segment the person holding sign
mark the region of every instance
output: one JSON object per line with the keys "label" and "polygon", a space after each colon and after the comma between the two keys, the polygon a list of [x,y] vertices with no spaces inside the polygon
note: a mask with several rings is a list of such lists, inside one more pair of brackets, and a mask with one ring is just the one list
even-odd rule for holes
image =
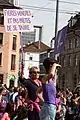
{"label": "person holding sign", "polygon": [[27,88],[28,92],[28,102],[27,100],[28,105],[32,106],[30,108],[32,109],[28,110],[28,120],[40,120],[39,115],[40,110],[40,106],[39,105],[40,101],[36,94],[37,89],[41,86],[42,86],[42,85],[39,79],[39,69],[35,66],[34,66],[30,68],[29,71],[29,77],[30,78],[26,79],[22,76],[23,77],[19,77],[19,81],[23,84],[23,86]]}

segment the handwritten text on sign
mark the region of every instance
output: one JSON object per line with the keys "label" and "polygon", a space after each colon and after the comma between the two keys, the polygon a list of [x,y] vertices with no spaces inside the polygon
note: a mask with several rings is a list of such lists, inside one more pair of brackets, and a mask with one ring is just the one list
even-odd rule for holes
{"label": "handwritten text on sign", "polygon": [[19,9],[4,9],[4,23],[6,31],[7,32],[28,32],[33,31],[32,19],[32,15],[31,11]]}

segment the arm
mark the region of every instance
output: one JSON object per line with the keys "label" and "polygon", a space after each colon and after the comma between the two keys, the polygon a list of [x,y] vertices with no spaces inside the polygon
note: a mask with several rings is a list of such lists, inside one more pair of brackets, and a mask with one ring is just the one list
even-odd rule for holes
{"label": "arm", "polygon": [[66,105],[66,98],[63,97],[63,101],[62,104],[65,105]]}
{"label": "arm", "polygon": [[56,113],[59,113],[61,110],[61,105],[59,105],[56,111]]}
{"label": "arm", "polygon": [[43,95],[43,90],[41,86],[39,89],[38,87],[36,94],[42,103],[43,102],[44,102],[43,96],[42,93]]}
{"label": "arm", "polygon": [[58,64],[54,63],[49,71],[49,76],[54,76],[55,74],[56,69],[57,65]]}
{"label": "arm", "polygon": [[54,63],[49,71],[49,74],[53,76],[55,75],[56,67],[61,67],[61,65]]}
{"label": "arm", "polygon": [[20,84],[21,82],[22,86],[27,88],[28,84],[28,80],[20,76],[19,78]]}
{"label": "arm", "polygon": [[49,73],[44,76],[42,81],[43,81],[44,84],[44,81],[48,81],[50,78],[54,78],[56,70],[56,67],[59,67],[57,66],[61,67],[61,65],[54,63],[51,68],[50,67]]}

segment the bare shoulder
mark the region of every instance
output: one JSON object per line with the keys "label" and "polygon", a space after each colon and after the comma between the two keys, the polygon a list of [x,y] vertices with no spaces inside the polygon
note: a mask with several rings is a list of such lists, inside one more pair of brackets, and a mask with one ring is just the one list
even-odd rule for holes
{"label": "bare shoulder", "polygon": [[45,74],[42,80],[42,83],[47,83],[49,80],[49,75],[47,74]]}

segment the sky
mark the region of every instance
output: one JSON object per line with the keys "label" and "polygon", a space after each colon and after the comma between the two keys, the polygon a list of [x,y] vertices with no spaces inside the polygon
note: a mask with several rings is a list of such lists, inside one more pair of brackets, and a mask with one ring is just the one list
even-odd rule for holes
{"label": "sky", "polygon": [[[33,16],[33,24],[38,25],[44,26],[43,27],[42,33],[43,32],[42,36],[42,40],[45,44],[50,45],[50,42],[53,37],[54,37],[55,33],[55,18],[56,14],[55,16],[56,12],[55,14],[56,4],[56,0],[20,0],[19,5],[24,8],[27,9],[31,8],[30,9],[32,10]],[[59,0],[59,7],[58,22],[58,30],[59,30],[63,27],[68,24],[68,19],[69,21],[70,17],[76,15],[74,14],[69,14],[72,13],[76,13],[80,11],[80,0],[74,0],[76,1],[70,0]],[[36,8],[39,7],[37,8],[39,9],[35,10],[33,10],[33,8],[35,9],[36,6]],[[78,3],[79,4],[74,4],[74,3]],[[45,8],[49,8],[49,9],[46,10],[47,9]],[[41,11],[44,10],[45,10],[47,11]],[[66,2],[70,2],[68,3],[66,3]],[[63,13],[60,12],[62,11]],[[63,2],[64,2],[65,2],[64,4]],[[39,8],[40,7],[42,8]],[[43,8],[45,9],[42,9]]]}

